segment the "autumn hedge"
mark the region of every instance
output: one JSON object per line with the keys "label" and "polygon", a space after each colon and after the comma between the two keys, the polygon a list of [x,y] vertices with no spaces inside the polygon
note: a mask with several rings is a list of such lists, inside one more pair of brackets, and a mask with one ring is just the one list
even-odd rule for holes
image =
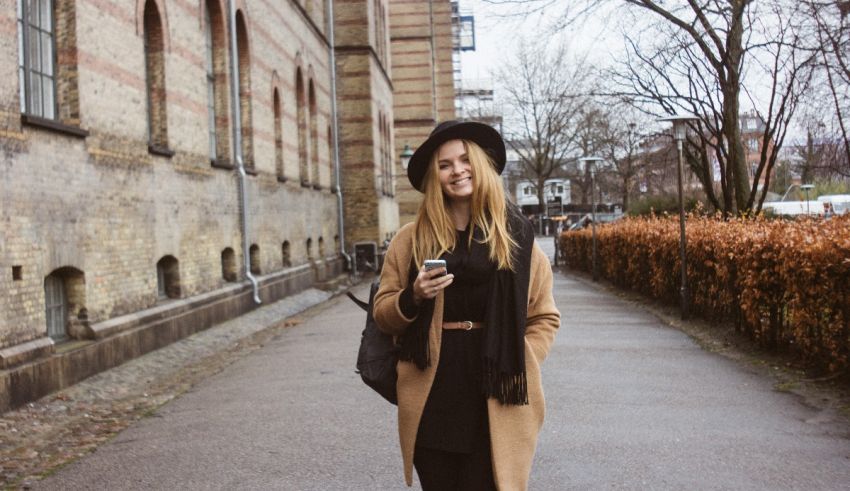
{"label": "autumn hedge", "polygon": [[[709,320],[733,321],[736,327],[767,347],[788,350],[799,356],[807,367],[830,373],[845,372],[850,366],[850,215],[829,220],[815,219],[796,221],[756,219],[721,220],[713,217],[690,216],[687,220],[687,272],[691,313]],[[598,274],[620,287],[636,291],[666,302],[678,302],[680,273],[678,217],[644,217],[627,219],[597,227]],[[561,258],[568,267],[590,272],[592,248],[591,228],[562,233],[559,244]]]}

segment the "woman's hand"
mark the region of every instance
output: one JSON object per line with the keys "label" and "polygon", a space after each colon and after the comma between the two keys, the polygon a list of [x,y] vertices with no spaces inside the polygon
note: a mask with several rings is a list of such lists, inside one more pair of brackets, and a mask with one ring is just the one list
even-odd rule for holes
{"label": "woman's hand", "polygon": [[420,270],[413,284],[413,299],[415,304],[419,305],[425,300],[435,298],[440,291],[444,289],[452,283],[454,276],[453,274],[444,274],[447,272],[446,268],[438,268],[427,271],[423,265]]}

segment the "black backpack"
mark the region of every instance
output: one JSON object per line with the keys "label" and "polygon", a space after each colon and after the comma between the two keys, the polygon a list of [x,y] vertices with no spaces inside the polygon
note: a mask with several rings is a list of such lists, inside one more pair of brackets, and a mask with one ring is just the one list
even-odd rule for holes
{"label": "black backpack", "polygon": [[366,384],[391,403],[397,405],[397,391],[396,387],[398,354],[399,349],[391,335],[386,334],[379,329],[373,317],[374,298],[379,286],[379,280],[375,279],[371,286],[368,303],[356,298],[351,292],[347,292],[348,297],[367,312],[366,323],[362,335],[356,365],[356,372],[360,374],[362,379]]}

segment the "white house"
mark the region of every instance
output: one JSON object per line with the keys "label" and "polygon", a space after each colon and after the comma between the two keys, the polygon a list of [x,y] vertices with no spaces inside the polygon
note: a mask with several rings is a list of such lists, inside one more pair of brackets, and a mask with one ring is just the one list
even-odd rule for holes
{"label": "white house", "polygon": [[[571,184],[568,178],[554,178],[545,180],[543,193],[545,202],[549,207],[550,211],[549,216],[554,214],[551,210],[556,209],[558,216],[562,210],[562,206],[571,202]],[[521,180],[516,184],[515,195],[516,202],[525,213],[539,213],[539,204],[538,195],[535,184],[531,181],[527,180]]]}

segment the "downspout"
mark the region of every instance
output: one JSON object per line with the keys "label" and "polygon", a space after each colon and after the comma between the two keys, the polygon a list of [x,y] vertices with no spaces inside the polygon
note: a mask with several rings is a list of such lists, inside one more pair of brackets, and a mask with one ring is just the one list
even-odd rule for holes
{"label": "downspout", "polygon": [[238,189],[240,204],[240,218],[243,243],[243,254],[246,276],[252,284],[254,302],[258,305],[262,303],[259,294],[259,288],[257,278],[251,273],[249,247],[246,185],[246,175],[242,153],[241,118],[239,99],[238,47],[236,29],[236,11],[234,0],[230,0],[228,4],[229,8],[229,21],[231,48],[231,101],[233,120],[234,159],[237,165]]}
{"label": "downspout", "polygon": [[334,21],[333,0],[327,0],[327,27],[329,47],[329,60],[331,80],[331,108],[333,124],[332,139],[333,137],[335,183],[334,191],[337,196],[338,208],[338,231],[340,247],[340,254],[345,258],[347,270],[355,272],[352,268],[354,267],[354,263],[350,255],[346,253],[345,247],[344,222],[343,218],[344,208],[341,184],[341,173],[338,136],[339,134],[339,123],[337,105],[337,96],[336,89],[337,81],[335,61]]}
{"label": "downspout", "polygon": [[438,113],[438,109],[437,100],[438,96],[437,89],[438,83],[437,78],[438,72],[436,52],[436,43],[435,39],[436,35],[434,23],[434,11],[433,0],[428,0],[429,18],[430,40],[432,71],[432,108],[435,124],[440,121]]}

